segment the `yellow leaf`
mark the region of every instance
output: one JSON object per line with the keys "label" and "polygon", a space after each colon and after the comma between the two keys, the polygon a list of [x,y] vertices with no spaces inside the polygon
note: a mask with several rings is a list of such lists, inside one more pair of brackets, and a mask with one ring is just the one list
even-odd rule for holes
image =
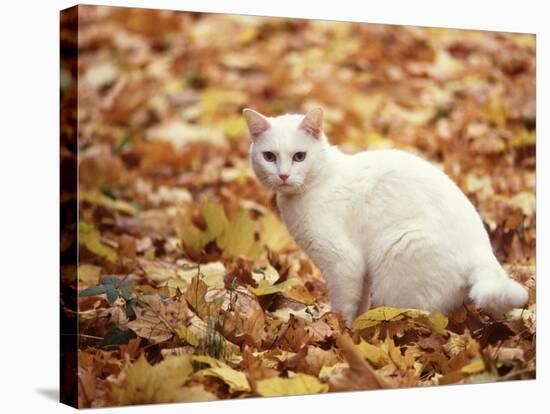
{"label": "yellow leaf", "polygon": [[448,318],[443,314],[437,311],[435,311],[429,315],[429,320],[431,327],[436,333],[443,334],[445,333],[445,329],[447,326],[448,322]]}
{"label": "yellow leaf", "polygon": [[392,338],[388,336],[382,345],[383,350],[388,356],[392,363],[398,368],[403,371],[407,369],[410,364],[411,367],[415,359],[409,359],[402,355],[400,349],[395,344]]}
{"label": "yellow leaf", "polygon": [[245,374],[232,368],[223,362],[214,358],[204,355],[197,356],[193,356],[193,361],[200,362],[210,365],[210,368],[206,368],[199,371],[198,372],[204,375],[217,377],[226,383],[232,391],[243,391],[247,392],[250,391],[250,386]]}
{"label": "yellow leaf", "polygon": [[472,374],[479,373],[485,370],[485,366],[482,359],[478,358],[479,359],[475,359],[470,363],[461,368],[461,372],[469,374]]}
{"label": "yellow leaf", "polygon": [[221,204],[209,203],[205,203],[201,208],[201,212],[207,224],[207,228],[205,232],[205,240],[204,244],[216,239],[221,235],[229,223],[228,222],[223,206]]}
{"label": "yellow leaf", "polygon": [[448,320],[446,316],[437,311],[430,313],[426,311],[418,309],[392,308],[390,307],[380,307],[371,309],[365,313],[357,317],[352,326],[353,330],[358,330],[368,328],[379,324],[386,321],[396,321],[407,317],[411,326],[414,327],[418,325],[429,328],[440,334],[446,334],[445,330]]}
{"label": "yellow leaf", "polygon": [[448,333],[445,329],[448,323],[448,318],[440,312],[436,311],[429,313],[427,311],[411,309],[406,312],[406,315],[409,319],[409,324],[414,327],[419,326],[425,327],[430,329],[441,335],[445,335]]}
{"label": "yellow leaf", "polygon": [[328,392],[329,386],[320,382],[316,377],[298,372],[293,378],[273,378],[261,380],[257,382],[257,391],[260,396],[276,396],[295,395],[312,394]]}
{"label": "yellow leaf", "polygon": [[88,264],[82,264],[78,266],[78,281],[83,284],[87,286],[93,286],[98,285],[101,272],[101,267]]}
{"label": "yellow leaf", "polygon": [[232,257],[237,257],[241,255],[251,257],[255,257],[260,253],[259,246],[255,243],[254,227],[254,223],[245,210],[240,210],[234,220],[227,225],[224,231],[217,239],[217,244],[223,252],[223,257],[227,258]]}
{"label": "yellow leaf", "polygon": [[205,234],[194,225],[190,224],[183,227],[183,228],[180,232],[179,236],[181,239],[183,244],[196,250],[200,250],[207,242]]}
{"label": "yellow leaf", "polygon": [[260,234],[260,243],[266,246],[271,250],[276,251],[280,251],[285,249],[292,245],[293,241],[284,224],[273,214],[264,215],[260,220],[262,230]]}
{"label": "yellow leaf", "polygon": [[237,257],[242,255],[254,258],[261,254],[261,246],[255,241],[255,224],[245,209],[241,209],[230,223],[227,219],[222,204],[209,203],[201,206],[201,212],[207,224],[207,229],[203,232],[193,225],[188,225],[184,227],[180,233],[180,237],[185,245],[199,251],[209,242],[215,240],[217,245],[223,252],[223,258]]}
{"label": "yellow leaf", "polygon": [[356,318],[352,325],[353,330],[359,330],[378,325],[379,324],[384,321],[386,321],[402,319],[403,315],[407,313],[408,309],[385,307],[377,307],[369,310]]}
{"label": "yellow leaf", "polygon": [[[190,355],[185,355],[170,357],[155,365],[151,366],[142,353],[139,359],[132,364],[125,368],[122,382],[115,385],[112,392],[113,400],[116,405],[177,402],[182,401],[191,401],[186,391],[183,387],[189,376],[193,373],[193,369]],[[201,399],[209,399],[205,393],[194,394]],[[210,396],[216,398],[211,393]]]}
{"label": "yellow leaf", "polygon": [[362,356],[366,358],[371,362],[377,365],[380,365],[381,359],[384,358],[385,354],[381,349],[367,342],[361,338],[361,342],[354,346],[358,349]]}
{"label": "yellow leaf", "polygon": [[115,250],[105,244],[101,243],[101,237],[100,232],[96,229],[86,224],[81,222],[79,226],[79,244],[84,245],[91,252],[113,263],[117,262],[117,254]]}
{"label": "yellow leaf", "polygon": [[278,284],[272,285],[266,280],[263,280],[259,282],[257,287],[248,286],[248,289],[252,292],[257,296],[267,295],[279,292],[282,292],[299,283],[297,279],[292,278]]}

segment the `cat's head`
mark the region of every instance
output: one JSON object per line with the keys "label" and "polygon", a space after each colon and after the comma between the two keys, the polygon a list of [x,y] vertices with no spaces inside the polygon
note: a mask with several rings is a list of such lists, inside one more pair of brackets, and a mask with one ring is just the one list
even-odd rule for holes
{"label": "cat's head", "polygon": [[263,185],[272,190],[287,194],[294,194],[301,193],[307,190],[308,186],[318,176],[324,166],[324,156],[328,145],[322,129],[323,112],[321,108],[314,108],[305,115],[288,114],[275,117],[266,117],[250,109],[244,109],[243,114],[247,123],[251,139],[250,156],[251,165],[256,175]]}

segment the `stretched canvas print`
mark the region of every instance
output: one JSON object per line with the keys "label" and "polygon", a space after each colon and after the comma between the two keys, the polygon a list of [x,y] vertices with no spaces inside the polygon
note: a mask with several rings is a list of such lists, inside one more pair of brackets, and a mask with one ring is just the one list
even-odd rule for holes
{"label": "stretched canvas print", "polygon": [[79,408],[229,399],[534,379],[536,375],[535,247],[536,243],[535,156],[535,34],[509,33],[85,5],[61,11],[60,213],[61,217],[61,401]]}

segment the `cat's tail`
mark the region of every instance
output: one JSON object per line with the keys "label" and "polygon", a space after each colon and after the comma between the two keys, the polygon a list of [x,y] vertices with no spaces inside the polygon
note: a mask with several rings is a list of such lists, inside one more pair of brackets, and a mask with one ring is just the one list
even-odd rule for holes
{"label": "cat's tail", "polygon": [[497,262],[488,266],[484,266],[474,269],[470,276],[471,289],[470,292],[470,297],[478,307],[486,311],[495,317],[499,318],[512,309],[524,307],[527,303],[528,299],[528,293],[525,287],[516,281],[509,277],[502,267]]}

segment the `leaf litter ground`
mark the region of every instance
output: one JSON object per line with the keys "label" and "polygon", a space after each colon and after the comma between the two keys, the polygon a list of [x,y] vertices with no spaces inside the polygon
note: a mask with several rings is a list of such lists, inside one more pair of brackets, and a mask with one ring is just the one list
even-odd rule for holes
{"label": "leaf litter ground", "polygon": [[[79,61],[79,267],[62,267],[62,288],[79,296],[77,307],[65,302],[63,317],[79,319],[79,406],[85,407],[220,399],[528,379],[535,377],[535,40],[529,35],[264,18],[81,6]],[[246,129],[239,112],[248,105],[268,114],[305,110],[316,105],[325,107],[327,134],[346,151],[392,147],[409,149],[436,163],[455,180],[480,211],[496,253],[511,275],[530,289],[529,307],[511,313],[506,320],[496,321],[467,304],[452,316],[412,309],[376,308],[358,317],[349,331],[337,314],[330,312],[326,285],[319,272],[294,243],[278,216],[273,195],[261,188],[248,167]],[[62,88],[76,87],[70,71],[62,69]],[[62,249],[71,249],[71,240],[63,240]],[[61,157],[77,158],[66,150]],[[66,119],[61,132],[72,126]]]}

